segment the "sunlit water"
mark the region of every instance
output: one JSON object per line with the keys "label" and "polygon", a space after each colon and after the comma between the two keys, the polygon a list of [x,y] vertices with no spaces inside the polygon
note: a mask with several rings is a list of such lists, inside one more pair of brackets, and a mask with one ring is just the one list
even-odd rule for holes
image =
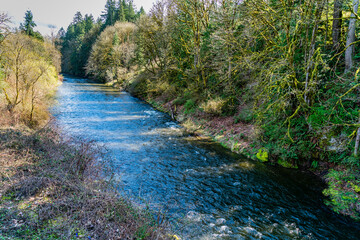
{"label": "sunlit water", "polygon": [[87,80],[66,77],[64,83],[59,89],[57,95],[57,103],[52,110],[58,124],[68,134],[93,139],[107,147],[114,159],[113,165],[117,178],[122,180],[121,189],[134,198],[146,203],[155,211],[161,210],[182,239],[360,239],[360,226],[331,212],[324,206],[321,191],[323,185],[308,175],[295,171],[266,166],[232,153],[218,145],[211,142],[194,138],[183,133],[182,129],[165,114],[157,111],[147,104],[125,93],[100,84],[94,84]]}

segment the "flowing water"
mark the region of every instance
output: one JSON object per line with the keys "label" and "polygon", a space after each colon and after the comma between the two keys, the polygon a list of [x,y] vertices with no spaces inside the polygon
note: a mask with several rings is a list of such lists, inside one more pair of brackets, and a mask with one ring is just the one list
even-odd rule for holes
{"label": "flowing water", "polygon": [[154,211],[161,210],[173,225],[181,239],[360,239],[360,226],[331,212],[324,204],[321,190],[324,186],[311,176],[295,171],[268,166],[252,161],[233,153],[210,141],[198,139],[185,134],[179,125],[171,120],[166,114],[157,111],[144,102],[124,92],[99,84],[92,83],[88,80],[66,77],[64,83],[59,89],[57,95],[57,103],[52,110],[58,124],[70,135],[94,139],[108,148],[114,160],[112,164],[117,178],[122,182],[121,190],[141,202],[145,202]]}

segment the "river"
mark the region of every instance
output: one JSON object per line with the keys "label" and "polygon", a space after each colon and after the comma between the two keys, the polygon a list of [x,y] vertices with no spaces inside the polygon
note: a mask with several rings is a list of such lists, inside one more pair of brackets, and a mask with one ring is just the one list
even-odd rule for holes
{"label": "river", "polygon": [[51,110],[59,126],[68,134],[95,140],[107,148],[113,160],[111,164],[116,178],[121,180],[119,191],[127,194],[140,203],[148,205],[153,211],[161,211],[172,224],[175,231],[183,239],[360,239],[360,225],[331,212],[323,203],[321,191],[324,186],[316,178],[298,171],[269,166],[250,160],[229,151],[217,144],[207,140],[202,140],[185,134],[179,125],[171,120],[168,115],[153,109],[150,105],[124,92],[99,84],[93,83],[89,80],[65,77],[63,85],[59,87],[57,94],[57,103]]}

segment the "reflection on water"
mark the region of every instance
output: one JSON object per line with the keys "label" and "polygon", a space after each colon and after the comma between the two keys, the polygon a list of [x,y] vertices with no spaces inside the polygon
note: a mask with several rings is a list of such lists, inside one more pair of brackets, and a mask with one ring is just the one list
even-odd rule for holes
{"label": "reflection on water", "polygon": [[179,126],[166,115],[153,109],[147,104],[127,94],[100,84],[94,84],[81,79],[67,78],[57,93],[58,103],[52,110],[60,126],[68,133],[94,139],[108,148],[114,156],[114,169],[118,178],[122,180],[124,191],[132,196],[141,198],[154,210],[160,209],[165,212],[166,216],[174,225],[182,239],[359,239],[360,226],[330,212],[322,203],[321,184],[316,182],[309,176],[295,171],[266,166],[249,160],[228,151],[208,140],[185,136]]}

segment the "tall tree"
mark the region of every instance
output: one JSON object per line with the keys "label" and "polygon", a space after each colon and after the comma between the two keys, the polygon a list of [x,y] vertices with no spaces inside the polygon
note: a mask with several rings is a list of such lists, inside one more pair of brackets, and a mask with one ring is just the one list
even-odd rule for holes
{"label": "tall tree", "polygon": [[121,0],[119,0],[117,5],[116,14],[116,20],[121,22],[125,22],[126,21],[125,10],[124,6]]}
{"label": "tall tree", "polygon": [[8,35],[9,31],[9,26],[7,25],[10,21],[10,19],[7,14],[4,13],[0,13],[0,45],[1,43],[5,38]]}
{"label": "tall tree", "polygon": [[48,84],[43,88],[51,88],[56,85],[56,79],[54,79],[54,75],[56,76],[56,69],[51,62],[55,62],[55,58],[59,58],[59,54],[50,43],[44,43],[33,38],[19,33],[11,34],[3,43],[1,47],[4,51],[2,58],[3,67],[5,72],[5,77],[6,87],[1,88],[4,93],[8,111],[13,113],[19,105],[23,107],[23,112],[26,112],[28,120],[33,121],[35,108],[40,99],[44,100],[46,93],[40,92],[38,85],[42,82]]}
{"label": "tall tree", "polygon": [[207,77],[205,73],[206,63],[203,52],[204,48],[203,48],[205,40],[206,33],[208,29],[210,21],[210,15],[215,5],[214,1],[204,0],[181,0],[176,2],[176,6],[179,12],[177,22],[177,26],[179,27],[181,43],[183,48],[188,54],[188,58],[192,60],[192,73],[196,80],[198,87],[202,88],[206,88],[207,84]]}
{"label": "tall tree", "polygon": [[141,7],[137,14],[137,18],[140,18],[141,16],[146,14],[144,9],[141,5]]}
{"label": "tall tree", "polygon": [[349,22],[349,25],[347,35],[346,45],[345,58],[345,72],[349,71],[353,66],[353,59],[354,47],[355,35],[356,21],[356,17],[358,10],[359,4],[359,0],[353,0],[353,7]]}
{"label": "tall tree", "polygon": [[338,49],[340,45],[341,39],[341,35],[342,17],[342,12],[343,0],[335,0],[334,5],[333,16],[332,35],[333,43],[333,47],[334,49]]}
{"label": "tall tree", "polygon": [[102,15],[102,16],[104,20],[104,29],[106,26],[110,26],[114,24],[116,20],[116,5],[115,0],[107,0],[105,7],[105,9]]}
{"label": "tall tree", "polygon": [[85,31],[86,33],[90,31],[93,27],[94,25],[94,21],[95,23],[93,16],[91,14],[89,15],[86,14],[84,18],[85,24]]}
{"label": "tall tree", "polygon": [[79,12],[75,12],[77,13],[75,14],[73,19],[72,24],[75,24],[73,25],[80,23],[83,19],[82,15],[80,11],[77,11]]}
{"label": "tall tree", "polygon": [[33,15],[31,11],[29,10],[27,10],[25,14],[24,21],[25,22],[20,24],[20,28],[26,35],[33,36],[34,34],[34,27],[37,26],[35,22],[33,20]]}
{"label": "tall tree", "polygon": [[128,0],[128,4],[127,9],[128,7],[127,15],[128,13],[127,18],[127,20],[130,22],[134,22],[136,20],[136,16],[133,2],[132,0]]}

